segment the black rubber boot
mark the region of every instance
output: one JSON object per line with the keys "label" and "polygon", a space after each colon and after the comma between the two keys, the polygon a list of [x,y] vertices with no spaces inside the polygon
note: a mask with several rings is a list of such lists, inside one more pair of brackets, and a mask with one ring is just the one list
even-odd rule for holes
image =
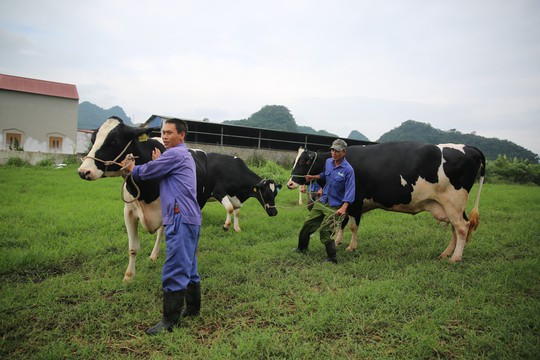
{"label": "black rubber boot", "polygon": [[186,306],[184,310],[182,311],[181,316],[184,317],[194,317],[199,316],[200,312],[201,302],[201,290],[200,283],[189,283],[186,291],[185,298]]}
{"label": "black rubber boot", "polygon": [[146,330],[146,334],[151,335],[155,335],[167,331],[172,331],[173,327],[177,325],[183,308],[185,294],[185,290],[179,290],[181,291],[167,292],[163,292],[163,314],[162,318],[160,322],[154,326]]}
{"label": "black rubber boot", "polygon": [[325,244],[325,245],[327,253],[327,257],[326,261],[330,262],[338,264],[337,263],[336,246],[334,240],[326,244]]}
{"label": "black rubber boot", "polygon": [[305,237],[302,237],[302,235],[299,236],[298,247],[294,249],[294,252],[305,254],[307,253],[308,249],[309,242],[310,240],[309,236]]}

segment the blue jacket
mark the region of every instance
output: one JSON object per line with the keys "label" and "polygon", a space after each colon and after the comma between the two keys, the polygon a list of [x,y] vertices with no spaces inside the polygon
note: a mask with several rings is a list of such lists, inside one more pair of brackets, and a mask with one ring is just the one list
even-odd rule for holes
{"label": "blue jacket", "polygon": [[341,206],[346,202],[350,204],[355,201],[355,174],[353,169],[346,159],[344,158],[340,165],[336,167],[332,158],[326,159],[325,167],[325,171],[320,174],[321,179],[326,181],[320,201],[333,207],[336,206]]}
{"label": "blue jacket", "polygon": [[157,159],[141,165],[135,166],[132,173],[135,180],[159,180],[160,186],[160,195],[163,225],[169,225],[173,224],[175,203],[179,206],[182,222],[189,224],[201,225],[202,221],[202,215],[197,201],[196,170],[194,161],[185,144],[180,144],[176,146],[168,149]]}

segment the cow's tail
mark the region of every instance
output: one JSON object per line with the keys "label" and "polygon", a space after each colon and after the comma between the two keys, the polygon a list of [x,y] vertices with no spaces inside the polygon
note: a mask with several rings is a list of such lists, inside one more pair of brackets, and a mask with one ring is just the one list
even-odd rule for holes
{"label": "cow's tail", "polygon": [[466,240],[468,242],[470,241],[473,233],[477,228],[479,224],[479,203],[482,187],[484,182],[486,166],[486,162],[485,157],[482,152],[478,148],[474,148],[479,154],[481,159],[480,168],[479,186],[474,207],[468,217],[470,225],[469,228]]}

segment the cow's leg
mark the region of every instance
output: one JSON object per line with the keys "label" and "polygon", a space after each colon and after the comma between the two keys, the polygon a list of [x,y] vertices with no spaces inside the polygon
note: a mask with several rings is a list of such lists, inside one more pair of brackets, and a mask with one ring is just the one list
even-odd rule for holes
{"label": "cow's leg", "polygon": [[299,188],[299,198],[298,203],[300,206],[303,205],[303,194],[306,190],[306,186],[304,185],[300,185]]}
{"label": "cow's leg", "polygon": [[351,241],[349,245],[346,249],[346,250],[350,252],[354,251],[357,247],[358,231],[359,227],[354,217],[350,217],[350,229],[352,233],[351,237]]}
{"label": "cow's leg", "polygon": [[349,220],[348,216],[347,218],[346,216],[340,224],[340,226],[336,233],[335,239],[334,241],[336,245],[337,246],[341,245],[343,237],[344,232],[344,228],[345,228]]}
{"label": "cow's leg", "polygon": [[335,239],[335,242],[336,246],[337,246],[341,245],[343,237],[344,231],[345,230],[341,227],[340,227],[337,232]]}
{"label": "cow's leg", "polygon": [[233,213],[234,229],[236,232],[240,232],[241,230],[240,226],[239,225],[239,213],[240,209],[234,209]]}
{"label": "cow's leg", "polygon": [[448,197],[446,202],[443,202],[440,207],[433,207],[431,210],[432,215],[439,220],[450,222],[452,225],[452,238],[447,248],[441,253],[440,258],[445,258],[451,254],[450,263],[454,263],[462,260],[462,256],[470,223],[463,216],[463,209],[465,208],[467,200],[467,192],[463,194],[458,193]]}
{"label": "cow's leg", "polygon": [[156,261],[158,257],[160,250],[160,243],[163,236],[164,228],[162,225],[158,230],[156,236],[156,238],[155,242],[150,258],[152,261]]}
{"label": "cow's leg", "polygon": [[223,227],[223,230],[228,231],[231,224],[232,220],[231,221],[232,212],[227,211],[226,219],[222,227]]}
{"label": "cow's leg", "polygon": [[124,219],[127,232],[128,236],[129,246],[129,261],[128,265],[123,281],[128,281],[132,280],[135,275],[135,267],[136,257],[140,248],[140,243],[138,235],[138,219],[135,215],[133,211],[129,207],[127,203],[124,208]]}
{"label": "cow's leg", "polygon": [[452,256],[448,262],[452,263],[458,262],[462,260],[462,256],[465,245],[470,223],[462,218],[457,222],[452,224],[454,229],[456,240],[456,245]]}
{"label": "cow's leg", "polygon": [[228,196],[224,196],[221,201],[222,204],[227,212],[227,214],[225,222],[223,226],[223,229],[227,231],[229,228],[231,224],[231,216],[234,210],[234,208]]}
{"label": "cow's leg", "polygon": [[454,228],[452,225],[452,237],[450,242],[445,250],[439,255],[439,259],[442,259],[452,255],[456,246],[456,240],[457,242],[456,233]]}

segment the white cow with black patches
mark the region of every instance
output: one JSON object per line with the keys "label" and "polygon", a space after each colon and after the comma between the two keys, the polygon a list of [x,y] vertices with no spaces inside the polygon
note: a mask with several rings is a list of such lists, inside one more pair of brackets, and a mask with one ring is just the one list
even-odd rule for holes
{"label": "white cow with black patches", "polygon": [[[121,119],[111,116],[93,135],[92,140],[93,146],[77,171],[82,179],[91,181],[106,177],[116,177],[123,176],[120,163],[129,154],[134,155],[136,164],[143,164],[152,160],[152,151],[157,147],[162,152],[166,151],[160,138],[149,138],[147,134],[160,129],[150,128],[138,128],[126,126]],[[138,222],[149,233],[157,233],[153,249],[150,258],[154,261],[158,258],[163,231],[159,187],[159,181],[134,181],[129,177],[122,186],[122,197],[124,201],[124,220],[128,236],[129,246],[129,263],[124,276],[124,281],[130,281],[135,275],[135,265],[140,246],[140,242],[138,234]],[[197,197],[200,207],[204,207],[204,188],[206,172],[206,153],[199,151],[190,150],[195,161],[197,169]]]}
{"label": "white cow with black patches", "polygon": [[[465,243],[469,240],[479,221],[478,207],[485,171],[485,158],[482,152],[474,147],[461,144],[442,144],[436,145],[413,142],[394,142],[365,146],[349,146],[345,157],[355,171],[356,198],[347,210],[359,225],[362,213],[377,209],[414,214],[424,211],[430,212],[435,219],[452,224],[452,237],[447,247],[441,254],[441,259],[451,256],[450,262],[461,261]],[[304,174],[317,174],[323,171],[325,160],[330,157],[330,152],[316,153],[301,148],[295,161],[288,185],[291,189],[305,183]],[[480,171],[478,194],[471,214],[467,218],[465,211],[470,191],[476,179]],[[355,231],[348,250],[353,251],[357,246],[357,235]]]}

